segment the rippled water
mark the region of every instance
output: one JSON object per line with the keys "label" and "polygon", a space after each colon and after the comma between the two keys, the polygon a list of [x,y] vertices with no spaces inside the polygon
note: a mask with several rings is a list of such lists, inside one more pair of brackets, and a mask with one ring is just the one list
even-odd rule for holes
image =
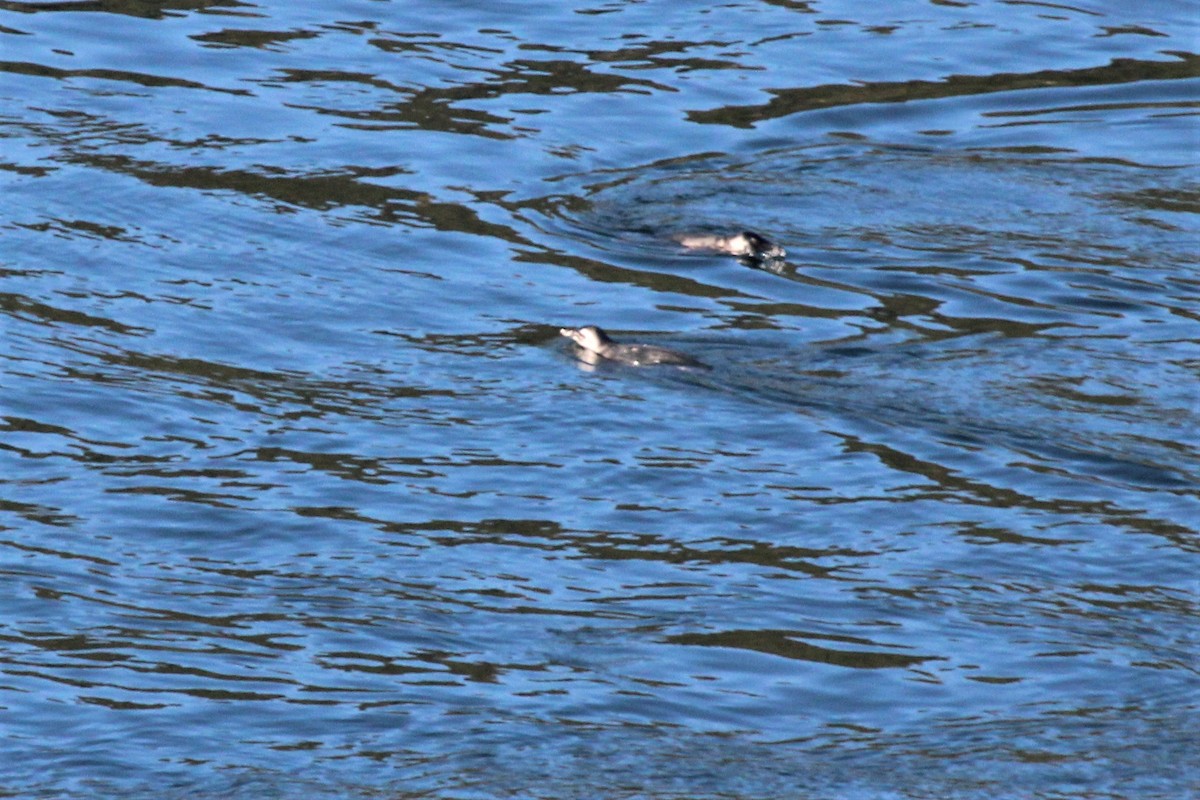
{"label": "rippled water", "polygon": [[[290,3],[0,0],[0,575],[0,794],[24,797],[1180,798],[1199,791],[1200,490],[1199,59],[1196,3],[899,2]],[[710,371],[579,362],[557,328],[585,324],[690,353]],[[788,247],[787,261],[755,263],[679,249],[673,232],[758,229]]]}

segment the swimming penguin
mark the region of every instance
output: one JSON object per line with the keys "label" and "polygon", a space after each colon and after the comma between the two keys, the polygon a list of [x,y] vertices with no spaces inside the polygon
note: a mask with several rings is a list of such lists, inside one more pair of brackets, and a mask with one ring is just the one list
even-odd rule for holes
{"label": "swimming penguin", "polygon": [[708,234],[677,234],[672,238],[686,249],[700,250],[710,250],[753,260],[782,259],[787,255],[785,249],[759,234],[752,231],[743,231],[727,236]]}
{"label": "swimming penguin", "polygon": [[685,354],[658,346],[646,344],[622,344],[613,341],[604,330],[592,325],[579,328],[560,328],[560,334],[573,340],[583,352],[583,355],[593,355],[616,362],[635,366],[658,365],[672,365],[705,368],[703,363]]}

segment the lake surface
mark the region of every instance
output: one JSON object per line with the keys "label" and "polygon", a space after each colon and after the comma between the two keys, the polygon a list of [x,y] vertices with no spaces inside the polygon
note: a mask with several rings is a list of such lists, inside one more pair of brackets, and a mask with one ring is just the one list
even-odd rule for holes
{"label": "lake surface", "polygon": [[[845,798],[1180,798],[1200,795],[1200,10],[1196,2],[900,2],[591,0],[482,3],[0,0],[0,795],[27,798]],[[683,350],[711,369],[639,368],[580,360],[557,329],[592,323],[616,337]],[[672,233],[757,229],[788,248],[787,259],[756,263],[677,247]]]}

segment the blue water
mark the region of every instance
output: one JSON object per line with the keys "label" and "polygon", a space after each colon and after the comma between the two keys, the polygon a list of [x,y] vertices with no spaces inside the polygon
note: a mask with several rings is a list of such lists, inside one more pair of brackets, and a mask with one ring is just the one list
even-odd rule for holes
{"label": "blue water", "polygon": [[[1200,65],[1197,3],[898,2],[288,3],[0,2],[0,577],[0,794],[13,797],[434,798],[1180,798],[1200,794],[1200,273]],[[581,360],[557,329],[587,324],[692,355],[712,369],[639,368]],[[756,263],[680,249],[673,233],[757,229],[788,248],[787,260]]]}

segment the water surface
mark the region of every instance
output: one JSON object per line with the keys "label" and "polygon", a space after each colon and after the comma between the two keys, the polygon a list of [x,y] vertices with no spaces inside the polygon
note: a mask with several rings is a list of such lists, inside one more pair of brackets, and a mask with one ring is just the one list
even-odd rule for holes
{"label": "water surface", "polygon": [[[0,792],[25,797],[1179,798],[1200,791],[1197,658],[1200,443],[1196,5],[1190,2],[1055,4],[1031,2],[633,2],[484,4],[0,2],[0,570]],[[712,370],[640,369],[578,362],[557,329],[587,323],[694,355]],[[787,260],[760,264],[679,250],[674,231],[760,229],[788,248]]]}

